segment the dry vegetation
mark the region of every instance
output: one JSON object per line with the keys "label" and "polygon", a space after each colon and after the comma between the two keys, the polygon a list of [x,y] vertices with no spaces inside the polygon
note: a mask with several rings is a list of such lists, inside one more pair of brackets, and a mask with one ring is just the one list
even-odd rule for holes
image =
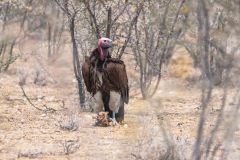
{"label": "dry vegetation", "polygon": [[[200,0],[195,2],[188,0],[114,0],[110,1],[96,0],[20,0],[0,0],[0,128],[0,159],[89,159],[186,160],[216,160],[221,159],[238,160],[240,156],[240,94],[239,75],[240,45],[239,41],[240,35],[240,5],[239,0]],[[96,43],[99,36],[110,37],[113,41],[112,56],[123,59],[127,67],[130,91],[130,102],[126,108],[126,115],[125,122],[121,125],[113,127],[108,120],[104,111],[97,116],[92,111],[95,100],[85,90],[81,72],[81,65],[85,57],[96,47]]]}

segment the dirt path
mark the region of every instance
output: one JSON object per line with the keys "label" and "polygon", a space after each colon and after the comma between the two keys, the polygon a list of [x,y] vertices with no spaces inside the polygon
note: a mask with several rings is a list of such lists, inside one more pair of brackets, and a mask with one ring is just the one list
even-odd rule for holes
{"label": "dirt path", "polygon": [[[56,109],[56,112],[47,114],[32,107],[22,96],[20,89],[17,85],[7,86],[1,88],[0,106],[0,159],[90,159],[88,160],[97,159],[125,159],[157,159],[157,157],[164,156],[169,145],[174,147],[170,154],[182,157],[189,157],[195,140],[199,111],[199,99],[200,93],[196,90],[178,88],[170,82],[162,82],[162,85],[156,97],[150,100],[142,100],[139,98],[132,98],[129,105],[126,108],[126,124],[119,127],[99,127],[95,126],[94,113],[86,112],[80,112],[78,106],[63,106],[58,99],[61,99],[61,93],[64,89],[59,88],[57,93],[54,88],[37,88],[34,86],[27,86],[25,91],[31,95],[30,98],[39,106],[46,104],[50,107]],[[218,92],[214,92],[213,103],[210,108],[209,117],[206,121],[206,134],[208,134],[210,128],[214,125],[214,121],[219,109],[219,104],[221,97]],[[235,159],[239,155],[237,151],[239,150],[240,135],[239,130],[235,132],[235,139],[233,144],[234,154],[231,154],[231,159]],[[41,92],[45,97],[40,96],[36,91]],[[67,93],[68,97],[72,97],[71,93]],[[171,89],[172,86],[175,90]]]}
{"label": "dirt path", "polygon": [[[125,119],[126,125],[118,127],[94,127],[95,121],[92,117],[96,114],[88,112],[81,112],[78,105],[78,97],[75,85],[73,72],[70,66],[72,66],[69,54],[64,54],[52,65],[44,64],[45,70],[48,70],[48,74],[45,75],[45,71],[40,70],[41,76],[39,80],[40,84],[33,84],[35,74],[38,69],[36,67],[38,63],[34,58],[30,59],[26,62],[19,61],[13,66],[7,74],[0,74],[0,159],[49,159],[115,159],[132,159],[136,156],[147,157],[151,151],[149,145],[156,145],[156,142],[152,143],[153,139],[152,135],[154,130],[154,136],[161,137],[158,132],[159,130],[157,117],[148,102],[132,96],[130,103],[126,108],[126,115]],[[52,113],[49,112],[45,113],[32,107],[23,95],[18,83],[18,73],[20,70],[23,75],[27,75],[26,85],[24,87],[27,94],[33,103],[44,110],[44,106],[57,110]],[[133,71],[135,79],[130,79],[130,83],[135,83],[138,78]],[[45,83],[47,86],[40,86]]]}
{"label": "dirt path", "polygon": [[[131,94],[130,104],[126,108],[125,125],[118,127],[98,127],[94,126],[95,120],[93,119],[94,113],[86,112],[81,112],[77,103],[78,98],[71,81],[71,77],[64,77],[63,81],[69,82],[63,86],[62,83],[54,85],[48,85],[44,87],[30,84],[24,86],[25,90],[29,97],[36,106],[46,106],[57,110],[52,113],[39,111],[32,107],[23,96],[20,88],[17,84],[16,76],[8,75],[0,75],[0,159],[60,159],[81,159],[86,160],[99,159],[103,160],[110,159],[118,159],[122,160],[129,159],[156,159],[165,155],[167,149],[171,149],[167,154],[183,157],[188,157],[190,156],[196,135],[197,124],[200,111],[199,106],[200,91],[192,86],[188,86],[179,80],[163,79],[159,90],[155,97],[149,100],[141,100],[140,95]],[[206,121],[206,134],[208,134],[210,129],[214,124],[216,116],[219,112],[221,97],[219,90],[213,92],[213,97],[208,114],[209,118]],[[240,133],[238,129],[234,134],[236,137],[234,143],[234,154],[231,154],[232,160],[239,156]],[[62,100],[65,102],[63,106]]]}
{"label": "dirt path", "polygon": [[[143,142],[143,138],[148,141],[152,138],[151,135],[158,125],[157,118],[147,101],[140,100],[139,98],[132,98],[131,102],[126,108],[126,124],[119,127],[94,127],[95,121],[92,117],[96,114],[88,112],[79,112],[79,109],[75,105],[68,108],[62,106],[60,101],[58,101],[59,97],[54,88],[38,88],[34,86],[29,86],[25,87],[27,92],[34,103],[38,106],[44,106],[45,103],[49,107],[56,109],[56,112],[52,113],[46,113],[39,111],[32,107],[22,95],[20,88],[16,85],[7,86],[1,88],[0,105],[1,103],[0,114],[0,159],[17,159],[15,158],[26,159],[32,158],[41,159],[126,159],[132,159],[139,154]],[[77,126],[77,130],[70,131],[65,128],[71,126],[71,124]],[[64,91],[59,88],[58,92]],[[39,91],[37,95],[36,91]]]}

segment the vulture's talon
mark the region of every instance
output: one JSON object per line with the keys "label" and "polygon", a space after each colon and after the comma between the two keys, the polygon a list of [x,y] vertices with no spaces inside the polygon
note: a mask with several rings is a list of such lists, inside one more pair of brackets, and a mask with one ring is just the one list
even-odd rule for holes
{"label": "vulture's talon", "polygon": [[116,120],[115,118],[110,118],[111,122],[111,126],[120,126],[120,125]]}

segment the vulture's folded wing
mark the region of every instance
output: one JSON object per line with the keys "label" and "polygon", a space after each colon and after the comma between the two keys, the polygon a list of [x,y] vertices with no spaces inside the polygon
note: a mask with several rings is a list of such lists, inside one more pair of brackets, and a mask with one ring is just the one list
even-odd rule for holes
{"label": "vulture's folded wing", "polygon": [[129,94],[128,79],[126,71],[125,65],[122,60],[121,62],[120,59],[118,63],[118,61],[109,61],[109,64],[108,62],[106,70],[107,72],[107,77],[109,82],[113,88],[113,90],[120,92],[123,99],[126,104],[128,103],[129,99]]}
{"label": "vulture's folded wing", "polygon": [[90,59],[89,57],[85,57],[85,61],[83,65],[82,66],[82,75],[84,80],[85,86],[86,84],[87,91],[91,93],[91,85],[90,81],[91,83],[90,78]]}

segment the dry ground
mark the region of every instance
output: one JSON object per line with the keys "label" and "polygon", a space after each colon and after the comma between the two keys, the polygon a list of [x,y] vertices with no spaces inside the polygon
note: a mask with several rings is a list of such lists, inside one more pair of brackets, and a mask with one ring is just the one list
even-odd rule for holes
{"label": "dry ground", "polygon": [[[79,106],[77,92],[72,69],[70,52],[60,56],[56,62],[47,65],[43,59],[39,64],[39,59],[33,57],[29,58],[23,58],[13,65],[7,73],[0,73],[0,159],[82,159],[86,160],[99,159],[156,159],[164,155],[168,148],[173,148],[171,154],[175,154],[176,157],[189,157],[194,143],[200,110],[199,109],[201,93],[198,87],[187,84],[185,81],[167,76],[162,79],[160,88],[156,96],[149,100],[142,100],[136,85],[137,75],[134,75],[134,66],[129,65],[129,70],[131,93],[131,98],[130,102],[126,107],[126,112],[125,125],[114,127],[97,127],[93,118],[94,113],[82,111]],[[205,135],[208,135],[211,127],[214,126],[214,121],[219,111],[221,96],[221,89],[216,89],[213,94],[214,96],[208,112],[209,117],[206,122],[206,130]],[[31,106],[23,95],[18,83],[20,75],[27,74],[26,84],[24,87],[27,94],[33,103],[42,109],[46,106],[55,110],[54,112],[46,112],[40,111]],[[230,158],[233,159],[239,159],[240,153],[240,133],[239,129],[234,132],[234,137]],[[36,79],[36,72],[40,72],[42,77],[37,81],[41,84],[33,84],[34,79]],[[227,144],[222,144],[218,156],[225,149]],[[221,128],[223,135],[227,129]]]}

